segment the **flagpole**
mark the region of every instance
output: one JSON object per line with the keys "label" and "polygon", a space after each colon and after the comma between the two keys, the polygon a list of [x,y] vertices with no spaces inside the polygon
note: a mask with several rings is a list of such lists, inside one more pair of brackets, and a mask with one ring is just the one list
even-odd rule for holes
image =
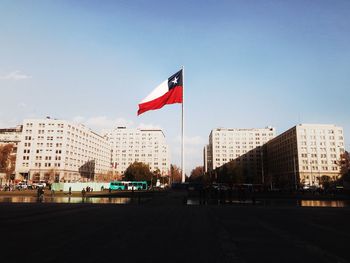
{"label": "flagpole", "polygon": [[184,113],[185,91],[185,83],[184,70],[184,66],[182,66],[182,70],[183,84],[183,91],[182,97],[183,95],[182,102],[182,144],[181,161],[182,179],[182,183],[186,182],[185,181],[185,170],[184,153]]}

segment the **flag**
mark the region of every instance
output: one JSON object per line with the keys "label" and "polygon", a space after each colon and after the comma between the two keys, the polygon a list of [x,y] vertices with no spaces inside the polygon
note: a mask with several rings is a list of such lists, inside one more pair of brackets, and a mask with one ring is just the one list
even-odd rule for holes
{"label": "flag", "polygon": [[165,104],[183,103],[183,71],[181,70],[176,73],[163,82],[158,86],[144,99],[140,102],[138,111],[138,115],[150,110],[154,110],[162,108]]}

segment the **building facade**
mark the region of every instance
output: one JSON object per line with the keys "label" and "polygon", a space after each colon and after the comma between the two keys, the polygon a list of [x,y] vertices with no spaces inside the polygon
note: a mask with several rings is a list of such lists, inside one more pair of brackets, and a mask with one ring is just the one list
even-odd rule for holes
{"label": "building facade", "polygon": [[111,164],[111,149],[107,140],[98,134],[80,124],[74,124],[67,121],[47,118],[48,119],[28,119],[23,121],[23,129],[18,147],[16,165],[16,177],[36,181],[39,180],[68,182],[93,180],[96,174],[105,174],[110,170]]}
{"label": "building facade", "polygon": [[244,169],[247,176],[256,177],[260,178],[263,171],[263,163],[262,165],[263,152],[261,146],[276,136],[275,128],[268,127],[266,128],[238,129],[238,128],[233,129],[221,128],[212,130],[209,136],[209,143],[206,147],[206,163],[207,171],[212,171],[221,166],[229,162],[233,161]]}
{"label": "building facade", "polygon": [[[9,158],[9,165],[8,167],[11,171],[13,167],[14,168],[15,168],[16,162],[18,145],[20,141],[22,132],[22,127],[23,126],[19,125],[17,127],[11,128],[4,128],[0,129],[0,146],[2,146],[10,144],[13,146],[12,151]],[[14,173],[9,176],[3,171],[0,170],[0,185],[2,185],[8,182],[9,180],[14,178]]]}
{"label": "building facade", "polygon": [[13,150],[15,154],[17,152],[17,148],[21,138],[22,132],[22,125],[18,125],[17,127],[11,128],[4,128],[0,129],[0,145],[8,144],[12,144],[14,145],[14,149]]}
{"label": "building facade", "polygon": [[340,176],[340,170],[339,163],[341,155],[345,151],[343,129],[337,125],[315,124],[299,124],[286,131],[267,143],[266,147],[267,155],[268,175],[272,178],[272,182],[279,187],[288,185],[294,188],[300,184],[304,186],[319,186],[321,177],[325,175],[335,179]]}
{"label": "building facade", "polygon": [[136,162],[142,162],[149,165],[151,171],[159,170],[162,176],[168,176],[170,168],[169,148],[166,142],[164,133],[160,130],[147,130],[131,129],[124,127],[119,127],[106,134],[112,148],[112,162],[116,172],[122,175],[131,163]]}

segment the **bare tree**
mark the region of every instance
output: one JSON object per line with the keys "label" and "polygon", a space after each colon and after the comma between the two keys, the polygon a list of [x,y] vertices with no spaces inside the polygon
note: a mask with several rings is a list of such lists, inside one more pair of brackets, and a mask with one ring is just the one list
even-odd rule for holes
{"label": "bare tree", "polygon": [[53,183],[55,180],[55,178],[56,172],[54,168],[51,169],[47,172],[44,174],[44,180],[49,183]]}
{"label": "bare tree", "polygon": [[172,164],[170,168],[171,181],[174,183],[180,183],[182,179],[182,173],[181,169],[177,166]]}
{"label": "bare tree", "polygon": [[346,151],[341,155],[341,157],[340,162],[339,162],[341,174],[341,180],[344,182],[350,183],[350,153]]}
{"label": "bare tree", "polygon": [[190,176],[190,181],[201,181],[203,179],[204,171],[204,167],[202,166],[198,166],[192,170]]}
{"label": "bare tree", "polygon": [[15,170],[15,166],[16,158],[14,154],[13,153],[14,145],[12,144],[6,144],[4,145],[0,145],[0,172],[5,173],[6,175],[6,179],[8,180],[13,179],[15,178],[11,178]]}
{"label": "bare tree", "polygon": [[116,180],[121,180],[121,178],[119,178],[118,173],[116,173],[112,171],[108,171],[107,173],[97,173],[95,176],[95,181],[102,182],[108,182]]}

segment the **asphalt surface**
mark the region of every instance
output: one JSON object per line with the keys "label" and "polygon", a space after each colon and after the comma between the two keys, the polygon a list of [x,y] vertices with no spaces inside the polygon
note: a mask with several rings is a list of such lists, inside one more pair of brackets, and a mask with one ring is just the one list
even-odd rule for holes
{"label": "asphalt surface", "polygon": [[185,205],[182,194],[160,195],[141,205],[136,203],[127,205],[91,204],[4,203],[0,204],[0,233],[1,237],[0,254],[0,262],[8,262],[271,262],[350,262],[349,244],[350,240],[350,208],[310,208],[287,206],[219,205]]}

